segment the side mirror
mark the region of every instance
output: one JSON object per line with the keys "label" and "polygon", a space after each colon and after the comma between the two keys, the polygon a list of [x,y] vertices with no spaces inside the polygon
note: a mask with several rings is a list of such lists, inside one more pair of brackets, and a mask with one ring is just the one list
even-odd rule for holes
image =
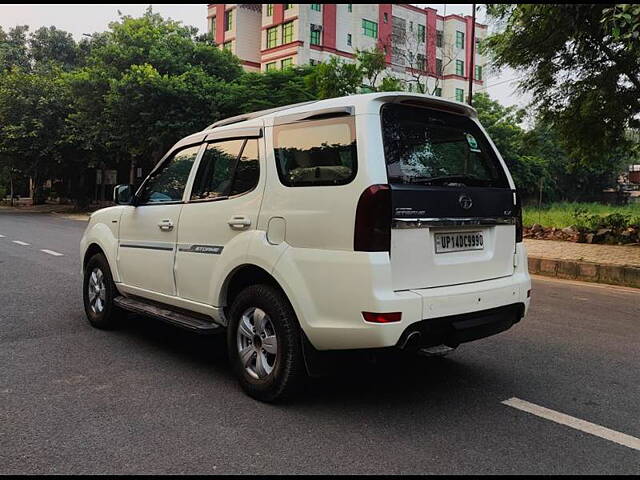
{"label": "side mirror", "polygon": [[133,185],[121,184],[114,187],[114,202],[119,205],[131,205],[134,195]]}

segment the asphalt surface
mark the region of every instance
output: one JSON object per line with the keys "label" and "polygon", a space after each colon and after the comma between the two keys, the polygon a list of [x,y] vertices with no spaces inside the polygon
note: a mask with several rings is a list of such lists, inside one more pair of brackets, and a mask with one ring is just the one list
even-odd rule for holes
{"label": "asphalt surface", "polygon": [[[79,243],[85,223],[49,215],[0,212],[0,288],[0,473],[245,473],[514,474],[640,474],[640,451],[504,405],[501,401],[514,397],[640,438],[640,292],[622,288],[535,279],[530,315],[506,333],[464,345],[448,358],[384,364],[357,363],[346,373],[313,382],[300,397],[285,405],[261,404],[244,395],[235,383],[219,340],[190,334],[152,320],[133,316],[123,329],[111,333],[92,329],[85,319],[81,299]],[[54,250],[64,256],[51,256],[40,249]]]}

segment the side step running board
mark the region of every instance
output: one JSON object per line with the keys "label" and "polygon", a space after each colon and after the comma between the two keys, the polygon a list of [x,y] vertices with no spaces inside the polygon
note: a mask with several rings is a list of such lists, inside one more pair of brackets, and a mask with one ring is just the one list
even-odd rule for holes
{"label": "side step running board", "polygon": [[130,297],[119,296],[114,299],[114,304],[123,309],[134,313],[152,317],[173,325],[195,332],[203,334],[213,334],[223,332],[225,328],[207,319],[206,315],[198,316],[182,311],[171,310],[166,306],[157,303],[153,303]]}

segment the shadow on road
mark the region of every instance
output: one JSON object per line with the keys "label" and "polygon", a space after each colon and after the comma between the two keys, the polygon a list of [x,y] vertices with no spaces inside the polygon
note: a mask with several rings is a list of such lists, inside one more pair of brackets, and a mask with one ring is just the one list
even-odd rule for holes
{"label": "shadow on road", "polygon": [[[499,372],[486,365],[465,359],[465,345],[445,358],[431,358],[391,351],[372,358],[365,356],[351,358],[335,372],[328,376],[310,379],[298,395],[287,402],[289,406],[304,408],[322,405],[326,407],[351,405],[364,407],[384,404],[388,406],[418,402],[424,405],[425,398],[447,401],[467,396],[470,390],[486,391],[486,387],[506,372]],[[176,362],[191,364],[200,370],[204,366],[212,377],[232,379],[233,375],[227,360],[226,338],[224,334],[207,336],[194,334],[145,317],[130,315],[121,332],[174,357]]]}

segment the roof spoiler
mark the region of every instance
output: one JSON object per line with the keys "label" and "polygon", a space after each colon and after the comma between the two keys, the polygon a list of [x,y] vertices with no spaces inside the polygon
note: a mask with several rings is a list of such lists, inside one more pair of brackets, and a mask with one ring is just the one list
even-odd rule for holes
{"label": "roof spoiler", "polygon": [[386,96],[377,97],[377,100],[429,108],[441,110],[477,118],[477,111],[472,107],[466,104],[456,101],[446,100],[430,95],[421,95],[419,96],[415,94],[408,95],[404,95],[400,93],[396,93]]}

